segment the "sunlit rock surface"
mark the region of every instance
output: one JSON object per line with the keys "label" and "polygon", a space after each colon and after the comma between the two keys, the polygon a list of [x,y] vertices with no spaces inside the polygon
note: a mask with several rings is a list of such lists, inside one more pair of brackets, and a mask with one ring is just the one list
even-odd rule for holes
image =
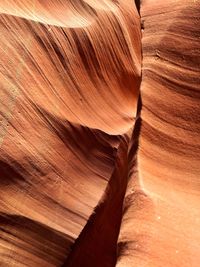
{"label": "sunlit rock surface", "polygon": [[143,64],[141,90],[142,105],[141,118],[141,129],[139,141],[138,164],[138,177],[133,177],[127,191],[127,197],[125,203],[125,211],[119,238],[119,245],[120,253],[117,267],[126,266],[170,267],[174,266],[196,267],[200,265],[200,164],[200,108],[200,6],[199,1],[169,1],[143,0],[141,6],[141,16],[143,35],[142,39],[143,55]]}
{"label": "sunlit rock surface", "polygon": [[146,267],[198,267],[200,263],[200,176],[200,148],[199,144],[200,122],[199,98],[200,72],[200,1],[172,0],[165,1],[151,0],[135,1],[129,0],[53,0],[36,1],[28,0],[0,0],[0,213],[0,266],[83,267]]}

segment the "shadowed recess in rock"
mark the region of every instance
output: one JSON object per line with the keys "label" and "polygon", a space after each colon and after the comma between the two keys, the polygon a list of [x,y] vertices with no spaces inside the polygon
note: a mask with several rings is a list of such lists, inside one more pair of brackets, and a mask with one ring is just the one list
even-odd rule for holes
{"label": "shadowed recess in rock", "polygon": [[192,0],[169,0],[165,1],[149,0],[136,1],[130,0],[9,0],[0,0],[0,221],[0,265],[4,267],[38,267],[142,267],[200,267],[199,251],[200,237],[200,192],[199,175],[200,149],[199,145],[200,127],[199,99],[200,67],[199,39],[200,35],[200,2]]}
{"label": "shadowed recess in rock", "polygon": [[16,215],[2,213],[0,214],[1,230],[0,234],[1,242],[0,248],[1,254],[1,259],[4,259],[2,263],[4,267],[11,266],[13,257],[15,261],[15,266],[37,266],[35,265],[44,266],[57,266],[61,265],[64,259],[69,252],[72,244],[74,242],[73,238],[44,225],[36,221],[31,220],[25,217]]}

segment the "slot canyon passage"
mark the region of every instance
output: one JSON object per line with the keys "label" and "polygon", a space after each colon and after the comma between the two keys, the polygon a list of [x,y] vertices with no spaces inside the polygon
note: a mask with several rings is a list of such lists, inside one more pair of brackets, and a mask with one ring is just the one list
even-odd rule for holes
{"label": "slot canyon passage", "polygon": [[200,267],[200,99],[200,0],[144,0],[140,1],[122,0],[0,0],[0,266],[5,267],[144,267]]}

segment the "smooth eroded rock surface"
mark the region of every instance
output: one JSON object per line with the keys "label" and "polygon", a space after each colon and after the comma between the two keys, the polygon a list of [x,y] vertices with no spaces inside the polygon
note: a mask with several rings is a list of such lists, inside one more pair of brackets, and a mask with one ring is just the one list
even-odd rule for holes
{"label": "smooth eroded rock surface", "polygon": [[[0,82],[0,192],[1,228],[0,257],[2,266],[60,266],[65,263],[71,266],[90,266],[103,266],[108,259],[108,266],[114,266],[116,259],[116,245],[121,220],[123,200],[127,182],[127,154],[129,139],[127,132],[131,131],[135,120],[141,75],[141,44],[140,19],[136,8],[131,1],[52,1],[0,1]],[[86,237],[79,239],[71,254],[72,246],[86,224]],[[87,259],[89,254],[93,255],[91,260]],[[88,220],[94,211],[93,219]],[[108,251],[103,246],[107,243]]]}
{"label": "smooth eroded rock surface", "polygon": [[126,0],[34,0],[0,0],[0,267],[35,267],[144,267],[200,267],[200,147],[199,143],[200,131],[200,4],[198,0],[169,0],[165,1],[151,0],[136,1]]}
{"label": "smooth eroded rock surface", "polygon": [[199,251],[200,247],[200,147],[199,143],[200,129],[200,51],[199,43],[200,39],[200,8],[199,1],[169,1],[143,0],[141,6],[141,17],[143,32],[142,42],[143,52],[143,64],[141,90],[142,106],[141,117],[142,121],[139,141],[138,164],[138,178],[133,177],[127,195],[125,206],[125,212],[119,238],[119,254],[118,267],[126,266],[171,267],[181,266],[190,267],[198,267],[200,263]]}

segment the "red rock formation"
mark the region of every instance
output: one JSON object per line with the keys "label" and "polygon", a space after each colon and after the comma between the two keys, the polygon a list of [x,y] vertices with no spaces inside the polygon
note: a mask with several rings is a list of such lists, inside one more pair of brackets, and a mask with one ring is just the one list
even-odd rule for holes
{"label": "red rock formation", "polygon": [[[108,206],[104,204],[97,216],[99,226],[94,229],[100,235],[93,240],[104,237],[101,242],[108,242],[113,247],[105,256],[111,259],[111,265],[116,259],[116,244],[121,218],[121,212],[126,185],[126,169],[127,138],[117,136],[125,133],[133,126],[140,80],[141,51],[140,42],[140,21],[135,8],[122,3],[118,4],[113,2],[75,1],[35,1],[34,9],[31,1],[1,1],[1,40],[1,128],[1,153],[0,158],[1,180],[0,194],[2,218],[1,249],[1,259],[3,266],[42,266],[59,266],[64,263],[72,244],[79,235],[96,206],[103,196]],[[113,229],[113,233],[99,231],[109,215],[108,230]],[[88,249],[92,247],[99,256],[104,256],[92,241],[88,245]],[[116,204],[112,207],[114,198],[117,194]],[[120,146],[123,152],[117,152]],[[111,215],[118,220],[114,221]],[[79,266],[75,261],[74,266]]]}
{"label": "red rock formation", "polygon": [[133,177],[130,186],[134,189],[129,188],[125,203],[126,211],[124,215],[119,240],[121,250],[118,261],[117,267],[126,266],[170,267],[174,266],[196,267],[200,266],[200,258],[199,254],[200,246],[200,185],[199,181],[200,175],[200,148],[199,144],[200,130],[199,90],[200,80],[200,49],[199,45],[200,31],[200,8],[199,1],[169,1],[143,0],[141,7],[141,12],[143,32],[142,44],[143,50],[143,65],[141,89],[142,99],[142,109],[141,114],[142,122],[139,142],[138,165],[138,178]]}
{"label": "red rock formation", "polygon": [[[64,0],[46,0],[40,1],[20,0],[0,0],[0,172],[0,265],[4,267],[14,266],[51,267],[55,266],[86,267],[125,267],[140,266],[199,267],[200,259],[198,254],[200,241],[200,203],[199,172],[200,148],[198,143],[200,130],[199,98],[200,68],[199,40],[200,36],[200,7],[198,1],[182,0],[168,0],[164,2],[153,0],[136,1],[137,6],[130,0]],[[138,159],[135,157],[139,141]],[[143,63],[141,64],[141,50],[143,50]],[[142,100],[138,102],[139,88]],[[137,9],[140,8],[141,20]],[[141,65],[143,69],[141,83]]]}

